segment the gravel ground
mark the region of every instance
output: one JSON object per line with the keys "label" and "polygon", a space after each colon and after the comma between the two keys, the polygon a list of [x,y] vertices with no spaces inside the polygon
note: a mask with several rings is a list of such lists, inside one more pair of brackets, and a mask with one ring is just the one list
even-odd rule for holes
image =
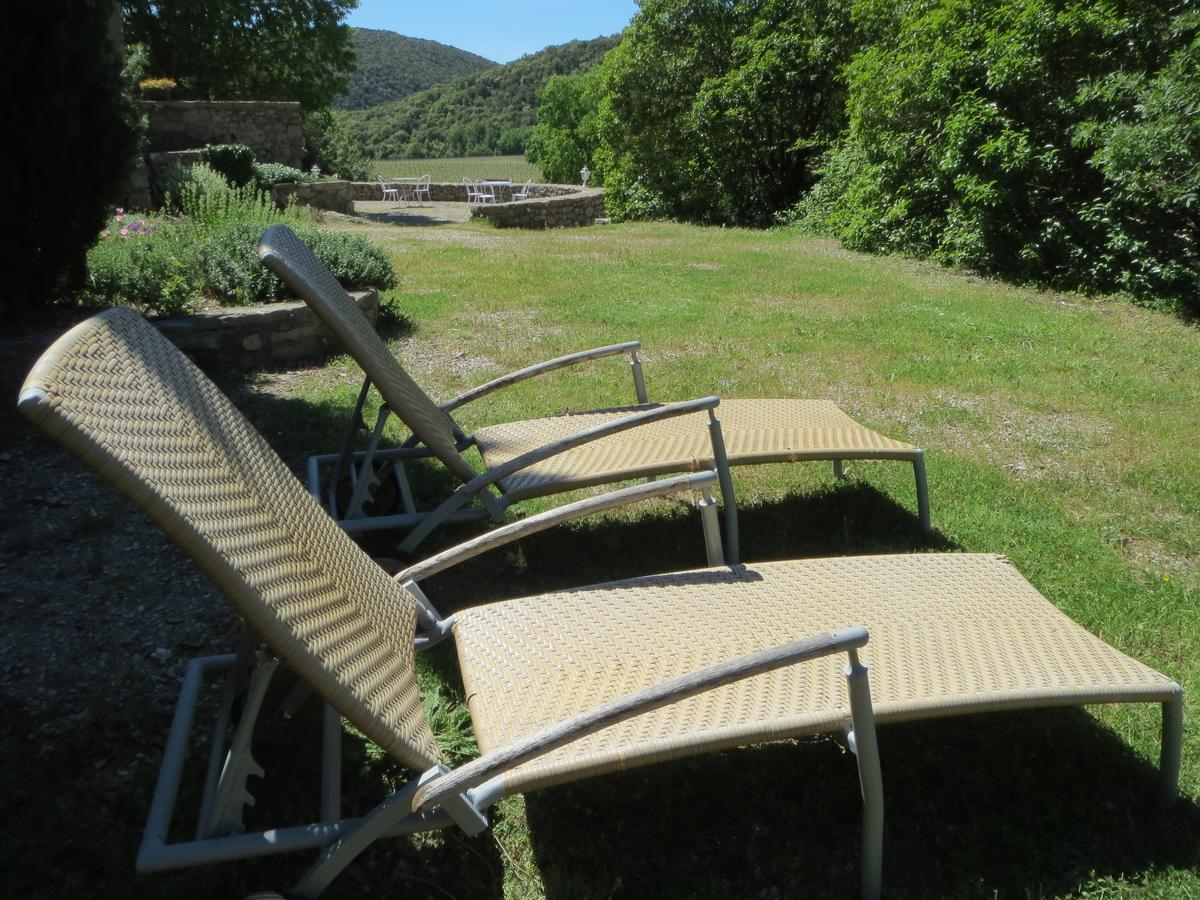
{"label": "gravel ground", "polygon": [[[54,444],[33,432],[18,414],[15,402],[24,376],[38,355],[60,332],[0,342],[0,463],[3,515],[0,519],[0,705],[6,725],[0,735],[0,813],[4,821],[0,854],[14,896],[97,896],[104,865],[95,858],[112,855],[115,870],[133,877],[132,867],[146,806],[184,666],[192,656],[228,651],[237,625],[231,610],[195,569],[140,513]],[[109,882],[99,895],[118,887]]]}

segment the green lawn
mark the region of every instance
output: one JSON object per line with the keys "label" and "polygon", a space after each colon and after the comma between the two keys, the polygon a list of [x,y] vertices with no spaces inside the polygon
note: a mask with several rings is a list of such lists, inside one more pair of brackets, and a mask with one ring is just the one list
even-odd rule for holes
{"label": "green lawn", "polygon": [[[423,228],[347,225],[389,249],[402,282],[386,299],[405,321],[394,346],[429,392],[441,398],[532,361],[617,340],[640,339],[651,398],[800,396],[832,398],[864,423],[927,448],[935,541],[919,535],[910,468],[894,463],[853,463],[850,483],[838,485],[824,464],[737,471],[746,559],[863,552],[953,550],[1003,552],[1057,605],[1105,640],[1179,680],[1190,698],[1200,692],[1200,453],[1200,330],[1123,302],[1016,289],[903,260],[866,257],[793,233],[640,223],[548,232],[500,231],[475,223]],[[830,738],[688,760],[504,801],[482,836],[444,835],[385,843],[351,866],[327,896],[531,897],[774,897],[851,895],[858,870],[859,805],[853,759]],[[971,717],[880,730],[888,819],[884,879],[887,896],[1200,897],[1200,720],[1194,701],[1186,713],[1181,803],[1164,815],[1153,806],[1159,723],[1157,709],[1126,706]],[[703,564],[695,513],[667,502],[550,532],[430,581],[426,593],[445,613],[467,604],[595,579]],[[243,407],[289,461],[298,464],[311,448],[333,449],[357,390],[355,368],[342,358],[319,370],[259,378]],[[627,365],[612,359],[519,386],[467,408],[464,425],[633,400]],[[421,676],[443,742],[457,756],[472,753],[452,651],[443,644],[425,657]],[[306,861],[288,857],[228,871],[138,879],[139,890],[217,892],[286,882]],[[346,805],[365,809],[402,775],[361,740],[349,739],[351,778],[360,786]],[[315,733],[260,755],[269,772],[318,743]],[[314,779],[296,785],[296,794],[315,795]]]}
{"label": "green lawn", "polygon": [[371,167],[378,174],[386,178],[417,177],[428,174],[434,182],[460,182],[463,177],[480,178],[508,179],[514,182],[540,181],[542,177],[539,167],[527,161],[523,155],[502,156],[423,159],[388,160],[374,160]]}

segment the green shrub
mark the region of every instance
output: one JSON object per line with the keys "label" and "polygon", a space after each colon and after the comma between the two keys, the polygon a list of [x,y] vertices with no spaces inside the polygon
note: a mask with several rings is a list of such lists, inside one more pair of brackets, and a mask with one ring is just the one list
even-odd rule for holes
{"label": "green shrub", "polygon": [[208,145],[200,151],[200,159],[213,169],[223,175],[232,185],[241,186],[250,184],[254,181],[255,173],[254,167],[255,161],[254,151],[248,146],[237,144],[226,144],[222,145]]}
{"label": "green shrub", "polygon": [[208,229],[197,254],[198,267],[208,292],[225,305],[244,305],[275,300],[286,294],[283,285],[259,260],[256,250],[258,241],[265,229],[264,224],[251,221],[229,220]]}
{"label": "green shrub", "polygon": [[296,168],[277,163],[256,163],[254,165],[254,183],[261,191],[268,192],[274,185],[284,183],[291,183],[312,182],[317,180],[310,173],[306,173]]}
{"label": "green shrub", "polygon": [[270,196],[253,183],[237,187],[231,186],[222,175],[204,163],[191,166],[171,171],[166,178],[164,207],[172,213],[184,216],[205,227],[228,221],[249,221],[267,223],[280,220],[280,213]]}
{"label": "green shrub", "polygon": [[311,246],[316,255],[328,266],[342,285],[351,290],[370,288],[385,290],[397,285],[397,277],[389,258],[383,249],[362,236],[338,232],[325,231],[312,228],[301,228],[296,231],[302,239]]}
{"label": "green shrub", "polygon": [[200,294],[203,282],[196,267],[196,229],[182,224],[162,224],[125,216],[119,212],[87,255],[87,279],[76,300],[86,306],[107,306],[127,304],[146,312],[167,313],[187,311]]}
{"label": "green shrub", "polygon": [[1200,277],[1196,200],[1200,179],[1194,162],[1200,147],[1200,74],[1196,14],[1172,0],[1103,4],[1074,0],[938,0],[898,5],[887,0],[856,0],[854,13],[867,45],[846,68],[848,128],[824,161],[823,179],[796,211],[810,229],[837,236],[851,249],[927,256],[945,264],[1059,288],[1155,294],[1194,300]]}
{"label": "green shrub", "polygon": [[[290,295],[283,284],[260,263],[257,253],[257,244],[265,227],[265,223],[231,220],[209,228],[197,253],[198,267],[208,292],[223,304],[244,305],[275,300]],[[327,232],[311,228],[300,228],[296,231],[348,290],[371,288],[387,289],[396,285],[396,276],[389,259],[382,249],[362,236]]]}

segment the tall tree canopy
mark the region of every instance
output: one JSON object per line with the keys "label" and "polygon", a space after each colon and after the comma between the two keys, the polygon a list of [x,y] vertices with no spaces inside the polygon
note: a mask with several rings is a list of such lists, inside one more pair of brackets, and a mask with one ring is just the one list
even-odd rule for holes
{"label": "tall tree canopy", "polygon": [[898,5],[888,0],[857,0],[854,11],[867,43],[848,68],[848,129],[826,163],[823,180],[800,207],[810,225],[838,236],[853,249],[908,253],[1011,278],[1067,288],[1195,298],[1200,281],[1196,150],[1200,141],[1197,18],[1188,0],[935,0]]}
{"label": "tall tree canopy", "polygon": [[841,130],[845,93],[838,74],[858,43],[846,0],[643,0],[621,43],[606,59],[605,95],[600,108],[601,144],[596,161],[618,212],[645,213],[716,222],[766,224],[774,212],[793,204],[813,181],[813,162]]}
{"label": "tall tree canopy", "polygon": [[326,107],[347,87],[346,74],[354,68],[354,54],[350,44],[351,30],[342,20],[357,4],[357,0],[121,0],[127,43],[143,43],[149,50],[149,74],[176,79],[182,96],[198,99],[295,100],[308,110]]}

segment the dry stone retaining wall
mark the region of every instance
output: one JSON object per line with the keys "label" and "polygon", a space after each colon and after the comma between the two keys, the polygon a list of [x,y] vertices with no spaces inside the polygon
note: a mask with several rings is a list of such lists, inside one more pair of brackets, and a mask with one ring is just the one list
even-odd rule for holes
{"label": "dry stone retaining wall", "polygon": [[[530,190],[531,198],[523,201],[480,204],[472,208],[472,217],[486,218],[499,227],[546,228],[590,225],[605,216],[604,193],[602,189],[556,184],[533,184]],[[468,196],[462,183],[431,183],[429,199],[433,202],[466,202]],[[352,199],[356,201],[382,201],[382,186],[377,182],[355,182],[352,186]]]}
{"label": "dry stone retaining wall", "polygon": [[574,193],[555,196],[544,197],[515,202],[477,205],[472,208],[472,218],[485,218],[498,227],[513,227],[537,229],[591,225],[598,219],[605,218],[604,190],[596,188],[579,188]]}
{"label": "dry stone retaining wall", "polygon": [[142,104],[148,115],[148,148],[153,152],[191,149],[211,144],[235,143],[250,146],[259,162],[276,162],[299,168],[304,154],[304,143],[299,104],[291,102],[243,101],[149,101]]}
{"label": "dry stone retaining wall", "polygon": [[283,209],[293,195],[300,204],[315,208],[329,210],[350,215],[354,214],[353,184],[348,181],[323,181],[310,183],[286,183],[274,185],[271,190],[272,200]]}
{"label": "dry stone retaining wall", "polygon": [[[156,320],[156,327],[201,367],[210,372],[284,367],[297,363],[319,362],[334,352],[344,352],[343,348],[303,301],[291,301],[250,307],[226,307]],[[379,302],[377,293],[372,290],[350,294],[373,325],[378,318]]]}

